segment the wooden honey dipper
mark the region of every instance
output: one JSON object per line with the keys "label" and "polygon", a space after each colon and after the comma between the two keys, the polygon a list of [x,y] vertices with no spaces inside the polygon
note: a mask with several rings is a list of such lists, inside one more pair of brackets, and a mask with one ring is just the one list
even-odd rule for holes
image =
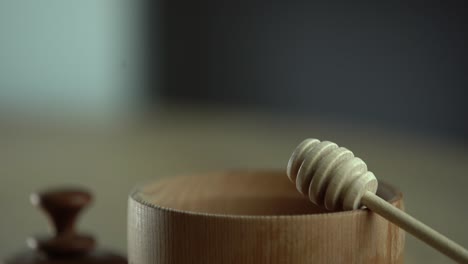
{"label": "wooden honey dipper", "polygon": [[376,195],[378,183],[373,173],[367,170],[366,164],[359,158],[355,157],[351,151],[332,142],[313,139],[305,139],[294,151],[288,163],[287,172],[288,176],[302,194],[307,195],[312,202],[329,210],[354,210],[365,206],[410,233],[459,263],[468,263],[468,250],[409,215],[393,206]]}

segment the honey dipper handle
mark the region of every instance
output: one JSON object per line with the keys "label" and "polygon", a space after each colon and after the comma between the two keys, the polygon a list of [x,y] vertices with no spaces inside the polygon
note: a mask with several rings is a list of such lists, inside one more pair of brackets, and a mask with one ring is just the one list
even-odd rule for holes
{"label": "honey dipper handle", "polygon": [[393,206],[373,193],[371,192],[366,192],[363,196],[361,202],[370,209],[413,235],[457,262],[462,263],[468,263],[468,250],[431,228],[418,220]]}

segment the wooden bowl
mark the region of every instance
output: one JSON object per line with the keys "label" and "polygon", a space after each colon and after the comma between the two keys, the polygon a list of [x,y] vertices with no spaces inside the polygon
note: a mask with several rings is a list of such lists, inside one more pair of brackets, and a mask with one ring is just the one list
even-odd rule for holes
{"label": "wooden bowl", "polygon": [[[154,182],[135,189],[129,197],[128,212],[128,253],[129,263],[139,264],[162,263],[403,263],[405,233],[381,217],[365,209],[343,212],[329,213],[315,206],[305,197],[301,196],[283,172],[275,171],[232,171],[185,177],[175,177]],[[387,184],[380,184],[377,194],[399,208],[403,208],[402,193]]]}

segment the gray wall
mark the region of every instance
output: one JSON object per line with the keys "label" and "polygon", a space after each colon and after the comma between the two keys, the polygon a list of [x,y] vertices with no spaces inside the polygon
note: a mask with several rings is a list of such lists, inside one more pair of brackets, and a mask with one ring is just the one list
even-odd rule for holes
{"label": "gray wall", "polygon": [[205,1],[169,0],[163,2],[164,26],[165,80],[163,95],[171,100],[236,105],[259,108],[279,112],[363,121],[379,125],[443,137],[468,138],[468,111],[466,106],[468,77],[466,70],[468,56],[466,50],[468,13],[464,2],[428,3],[381,1],[368,2],[346,1],[336,4],[313,1]]}

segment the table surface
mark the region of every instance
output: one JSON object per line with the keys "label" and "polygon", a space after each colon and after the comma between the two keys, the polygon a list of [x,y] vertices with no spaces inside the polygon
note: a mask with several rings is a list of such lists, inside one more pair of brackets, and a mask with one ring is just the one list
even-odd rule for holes
{"label": "table surface", "polygon": [[[346,121],[328,120],[314,116],[293,117],[255,112],[213,108],[177,107],[166,107],[154,114],[128,121],[102,123],[96,120],[86,121],[36,122],[7,118],[0,124],[0,208],[2,212],[0,227],[0,259],[25,247],[25,239],[29,236],[47,232],[47,219],[29,204],[29,194],[34,191],[56,186],[71,185],[87,186],[95,195],[95,202],[80,218],[79,229],[96,234],[100,246],[126,253],[126,216],[127,196],[134,184],[163,177],[232,168],[273,168],[284,169],[292,151],[301,140],[310,137],[330,140],[348,148],[364,160],[377,177],[398,186],[404,192],[406,211],[464,246],[468,246],[468,232],[465,227],[468,220],[466,187],[468,183],[468,151],[465,145],[442,141]],[[450,260],[409,235],[407,235],[406,263],[446,263]]]}

